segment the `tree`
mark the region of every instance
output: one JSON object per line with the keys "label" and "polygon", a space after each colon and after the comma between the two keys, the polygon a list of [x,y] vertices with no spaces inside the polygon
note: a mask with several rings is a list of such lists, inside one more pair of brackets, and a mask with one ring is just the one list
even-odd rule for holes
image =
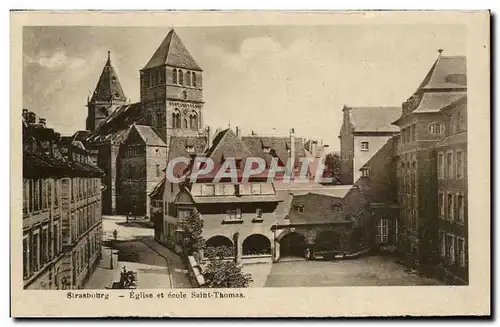
{"label": "tree", "polygon": [[251,275],[243,272],[241,265],[231,260],[224,260],[225,255],[234,255],[232,249],[225,247],[212,247],[207,249],[206,254],[208,255],[210,260],[203,273],[206,282],[203,287],[212,288],[247,288],[253,281]]}
{"label": "tree", "polygon": [[205,240],[202,236],[203,228],[203,221],[199,212],[195,208],[189,217],[180,221],[180,225],[179,226],[183,231],[182,239],[181,243],[186,254],[191,255],[199,251],[204,248],[205,244]]}
{"label": "tree", "polygon": [[327,175],[323,177],[332,177],[334,183],[338,183],[340,176],[341,172],[340,171],[340,163],[341,159],[338,153],[334,152],[331,153],[327,154],[325,158],[325,175]]}

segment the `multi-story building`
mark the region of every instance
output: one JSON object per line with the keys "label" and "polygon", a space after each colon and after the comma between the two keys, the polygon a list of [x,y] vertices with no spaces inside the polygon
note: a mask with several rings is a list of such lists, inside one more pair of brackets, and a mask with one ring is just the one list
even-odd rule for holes
{"label": "multi-story building", "polygon": [[401,107],[354,107],[344,106],[343,110],[343,123],[339,135],[341,148],[340,155],[341,159],[340,166],[341,175],[340,179],[343,184],[354,184],[362,175],[361,167],[386,143],[388,139],[399,132],[398,127],[390,124],[400,115]]}
{"label": "multi-story building", "polygon": [[46,127],[45,119],[40,118],[38,122],[35,114],[23,109],[23,276],[25,289],[62,289],[81,288],[94,270],[101,255],[101,183],[102,171],[95,165],[96,153],[86,150],[81,143],[70,138],[63,138],[52,129]]}
{"label": "multi-story building", "polygon": [[165,169],[171,138],[182,138],[186,141],[191,138],[207,137],[202,119],[203,107],[203,72],[184,45],[175,31],[171,30],[148,62],[140,71],[140,102],[128,104],[109,55],[92,97],[88,102],[87,128],[91,134],[83,142],[88,148],[99,150],[98,165],[106,174],[103,182],[106,187],[103,194],[103,212],[109,214],[129,214],[151,216],[150,212],[149,195],[163,178],[161,171]]}
{"label": "multi-story building", "polygon": [[[398,202],[400,206],[401,225],[400,232],[400,241],[401,251],[405,254],[408,263],[415,267],[434,269],[439,264],[439,237],[443,238],[445,255],[442,260],[446,267],[460,261],[456,260],[458,243],[463,250],[460,255],[465,257],[466,239],[465,210],[466,206],[465,149],[466,135],[464,131],[466,104],[466,59],[462,56],[444,56],[440,54],[415,93],[403,105],[402,115],[393,123],[401,130],[397,150]],[[458,200],[464,213],[462,223],[458,215]],[[460,162],[461,171],[459,179],[456,173],[456,162]],[[450,269],[457,273],[466,266]],[[443,166],[445,170],[445,178],[441,178]],[[448,220],[438,218],[438,216],[448,217]],[[462,122],[459,130],[457,120]]]}
{"label": "multi-story building", "polygon": [[468,197],[467,178],[467,110],[466,100],[465,96],[452,105],[442,109],[448,118],[444,125],[444,139],[436,144],[438,186],[437,190],[438,202],[438,215],[439,219],[438,226],[439,248],[440,258],[439,275],[445,282],[455,284],[468,284],[468,211],[467,201]]}

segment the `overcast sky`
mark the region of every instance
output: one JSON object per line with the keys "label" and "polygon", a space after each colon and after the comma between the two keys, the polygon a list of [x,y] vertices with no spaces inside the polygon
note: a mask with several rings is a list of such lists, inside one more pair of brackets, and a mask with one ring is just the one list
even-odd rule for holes
{"label": "overcast sky", "polygon": [[[454,25],[401,25],[397,26],[343,25],[339,26],[261,27],[190,27],[176,28],[177,33],[204,71],[204,123],[216,128],[240,127],[246,135],[253,130],[258,133],[286,135],[291,127],[295,128],[297,136],[322,139],[334,150],[339,149],[338,135],[342,120],[342,108],[344,104],[356,106],[401,105],[415,90],[437,57],[439,48],[445,49],[443,55],[465,55],[465,27]],[[168,32],[168,28],[62,27],[26,27],[24,31],[23,62],[23,106],[46,118],[48,125],[65,135],[85,127],[87,96],[93,92],[110,50],[113,64],[126,95],[132,102],[139,101],[139,71],[147,62]]]}

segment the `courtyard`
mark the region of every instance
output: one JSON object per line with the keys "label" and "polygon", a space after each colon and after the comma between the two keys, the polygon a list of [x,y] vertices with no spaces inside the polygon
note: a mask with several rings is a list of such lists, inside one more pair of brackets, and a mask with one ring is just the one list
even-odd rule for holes
{"label": "courtyard", "polygon": [[433,279],[422,277],[408,271],[402,266],[394,262],[392,258],[380,256],[370,256],[351,260],[333,261],[295,261],[281,262],[273,264],[270,270],[268,277],[263,286],[266,287],[318,287],[341,286],[406,286],[429,285],[439,285],[439,282]]}

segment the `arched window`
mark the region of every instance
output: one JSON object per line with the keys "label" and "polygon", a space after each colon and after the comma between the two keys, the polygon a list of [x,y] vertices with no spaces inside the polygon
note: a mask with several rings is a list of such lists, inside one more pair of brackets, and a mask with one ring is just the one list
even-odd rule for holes
{"label": "arched window", "polygon": [[198,127],[198,121],[196,112],[192,112],[190,115],[190,127],[192,130],[196,130]]}
{"label": "arched window", "polygon": [[186,85],[189,86],[191,85],[191,80],[190,76],[191,78],[191,73],[188,71],[186,74]]}
{"label": "arched window", "polygon": [[186,129],[188,128],[188,121],[189,120],[185,119],[183,121],[183,128]]}
{"label": "arched window", "polygon": [[435,123],[431,123],[429,126],[429,133],[436,135],[443,134],[444,132],[444,125],[440,123],[436,122]]}
{"label": "arched window", "polygon": [[182,85],[184,84],[183,74],[182,70],[180,70],[178,71],[179,77],[179,84]]}
{"label": "arched window", "polygon": [[196,87],[196,76],[195,72],[192,72],[192,86],[195,87]]}
{"label": "arched window", "polygon": [[180,128],[181,126],[181,120],[180,113],[176,108],[172,115],[172,127],[175,128]]}
{"label": "arched window", "polygon": [[173,80],[173,84],[177,84],[177,70],[175,69],[174,68],[172,74]]}

